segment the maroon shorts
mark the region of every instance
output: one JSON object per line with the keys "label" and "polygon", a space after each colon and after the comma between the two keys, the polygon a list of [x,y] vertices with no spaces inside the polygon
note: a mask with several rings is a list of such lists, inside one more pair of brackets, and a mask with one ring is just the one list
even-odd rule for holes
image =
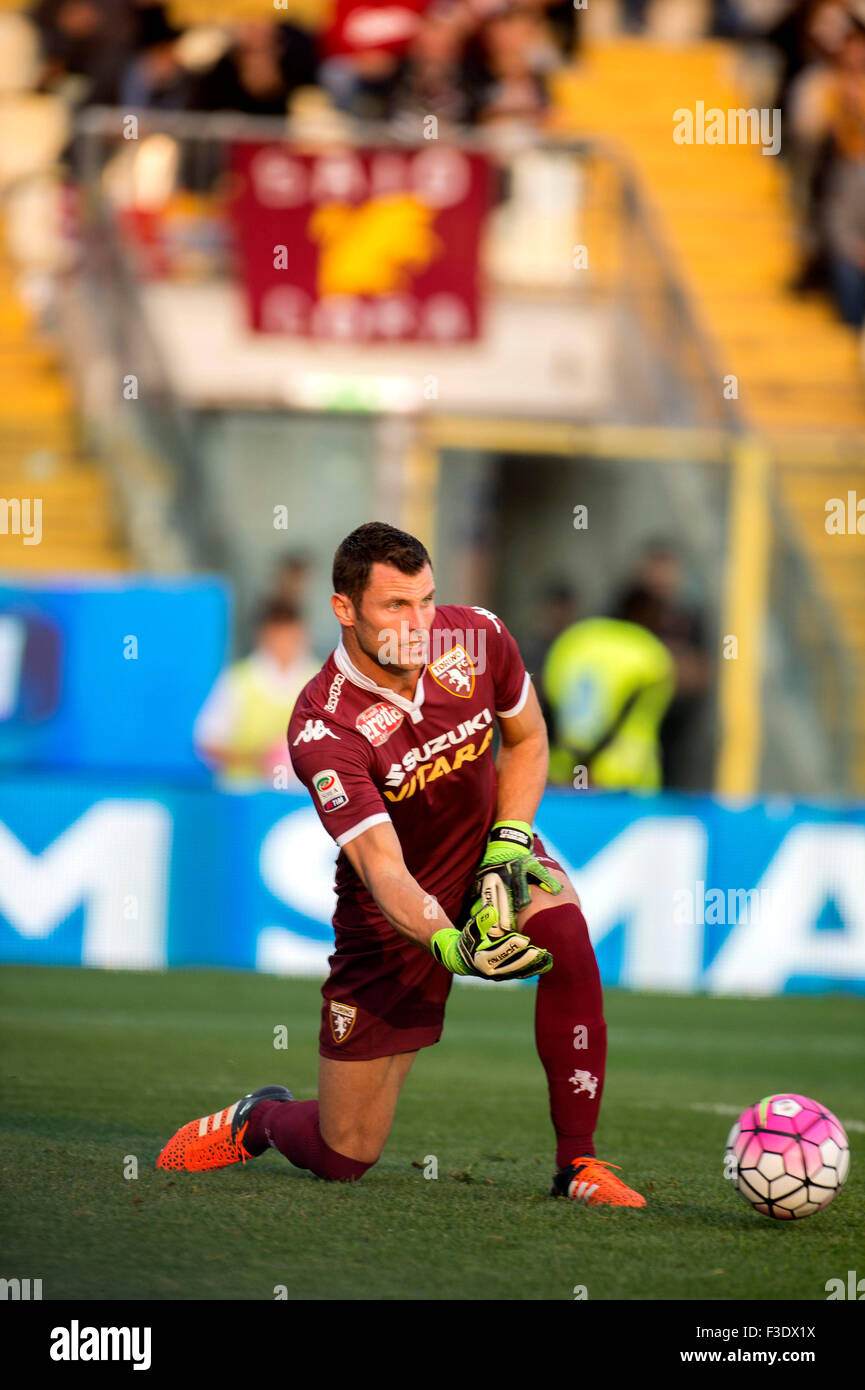
{"label": "maroon shorts", "polygon": [[[454,978],[425,948],[414,945],[385,923],[359,923],[337,929],[336,952],[329,958],[330,974],[322,987],[323,1003],[319,1045],[320,1055],[337,1060],[360,1061],[412,1052],[436,1043],[441,1036],[447,998]],[[535,853],[547,866],[561,871],[561,866],[547,856],[542,842],[535,836]],[[471,884],[465,901],[470,904]]]}

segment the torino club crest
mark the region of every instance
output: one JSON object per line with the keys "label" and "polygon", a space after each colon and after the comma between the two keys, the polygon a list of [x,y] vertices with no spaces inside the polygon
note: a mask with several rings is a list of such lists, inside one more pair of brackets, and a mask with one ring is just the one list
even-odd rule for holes
{"label": "torino club crest", "polygon": [[331,1033],[335,1043],[341,1043],[347,1038],[353,1029],[357,1014],[357,1006],[344,1004],[340,1002],[330,1001],[329,1012]]}
{"label": "torino club crest", "polygon": [[475,668],[468,654],[463,646],[457,645],[428,666],[429,671],[437,683],[448,692],[461,698],[468,698],[473,694],[475,683]]}

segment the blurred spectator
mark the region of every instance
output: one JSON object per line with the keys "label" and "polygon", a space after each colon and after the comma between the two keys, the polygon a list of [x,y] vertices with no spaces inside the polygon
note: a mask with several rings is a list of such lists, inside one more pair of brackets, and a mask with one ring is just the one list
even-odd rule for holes
{"label": "blurred spectator", "polygon": [[538,594],[533,629],[520,645],[527,669],[531,672],[539,672],[551,644],[564,629],[577,621],[579,614],[579,604],[573,587],[563,581],[549,585]]}
{"label": "blurred spectator", "polygon": [[270,115],[285,115],[295,91],[317,85],[325,90],[337,107],[359,119],[374,120],[433,114],[452,124],[538,119],[547,107],[546,75],[574,52],[577,14],[569,0],[414,0],[374,6],[354,0],[336,0],[319,41],[292,23],[258,21],[233,24],[228,47],[202,69],[190,70],[180,32],[170,22],[168,6],[159,0],[39,0],[33,11],[43,49],[42,89],[62,90],[73,102]]}
{"label": "blurred spectator", "polygon": [[271,593],[272,597],[303,612],[306,604],[311,574],[311,564],[309,556],[302,552],[288,552],[279,561],[275,570]]}
{"label": "blurred spectator", "polygon": [[855,25],[846,38],[838,58],[831,95],[830,129],[833,158],[827,181],[824,205],[825,227],[831,283],[839,313],[845,323],[858,327],[865,323],[865,28]]}
{"label": "blurred spectator", "polygon": [[535,0],[536,7],[545,11],[548,31],[559,49],[562,58],[569,59],[575,56],[579,49],[579,26],[581,17],[586,10],[574,8],[573,0]]}
{"label": "blurred spectator", "polygon": [[40,35],[43,63],[39,86],[41,91],[59,91],[65,88],[76,103],[117,104],[123,71],[133,50],[136,28],[131,6],[123,0],[40,0],[31,13]]}
{"label": "blurred spectator", "polygon": [[450,8],[462,13],[465,32],[467,36],[488,20],[498,15],[518,9],[532,14],[543,23],[545,35],[553,42],[561,57],[570,59],[578,45],[578,24],[583,11],[575,8],[574,0],[463,0],[463,3],[452,3]]}
{"label": "blurred spectator", "polygon": [[140,25],[135,54],[128,65],[123,77],[120,99],[126,108],[146,107],[167,110],[183,109],[190,104],[192,86],[191,77],[179,59],[178,42],[181,32],[168,22],[162,6],[151,6],[140,13]]}
{"label": "blurred spectator", "polygon": [[573,588],[566,583],[552,583],[539,594],[536,606],[535,619],[532,629],[519,644],[527,670],[534,676],[540,704],[551,741],[554,735],[554,724],[553,715],[539,677],[549,649],[559,634],[579,619],[579,605]]}
{"label": "blurred spectator", "polygon": [[594,618],[572,624],[553,642],[543,667],[542,686],[552,717],[550,780],[558,784],[615,790],[653,791],[662,785],[659,727],[675,688],[675,667],[667,647],[643,627],[614,619]]}
{"label": "blurred spectator", "polygon": [[388,92],[388,112],[392,117],[415,116],[421,119],[429,113],[450,124],[468,123],[475,118],[477,106],[476,93],[471,92],[462,63],[462,54],[466,29],[465,16],[457,7],[435,7],[422,19],[407,55],[399,62]]}
{"label": "blurred spectator", "polygon": [[614,608],[615,616],[623,621],[639,624],[663,642],[673,657],[675,673],[675,696],[665,716],[661,732],[664,786],[687,785],[686,769],[696,726],[711,679],[711,663],[707,652],[704,622],[699,612],[683,602],[681,561],[675,549],[663,543],[653,543],[645,551],[633,578]]}
{"label": "blurred spectator", "polygon": [[487,124],[501,121],[534,122],[542,117],[549,103],[545,78],[561,62],[560,55],[537,11],[527,5],[510,5],[486,21],[476,37],[473,45],[476,56],[474,79],[478,86],[478,120]]}
{"label": "blurred spectator", "polygon": [[780,74],[773,105],[781,108],[783,120],[787,115],[791,89],[801,72],[815,62],[836,55],[852,17],[846,0],[789,0],[779,17],[763,34],[764,39],[776,49],[780,58]]}
{"label": "blurred spectator", "polygon": [[208,111],[229,110],[258,115],[285,115],[291,95],[299,88],[314,84],[316,77],[316,50],[314,41],[305,31],[293,25],[262,22],[252,22],[233,25],[231,47],[215,64],[197,77],[192,100],[197,109]]}
{"label": "blurred spectator", "polygon": [[412,0],[373,7],[355,0],[336,0],[330,21],[321,39],[325,58],[318,76],[336,106],[359,119],[370,120],[383,119],[388,113],[392,90],[399,72],[400,60],[406,53],[418,34],[422,16],[428,7],[428,0]]}
{"label": "blurred spectator", "polygon": [[[833,291],[842,317],[852,324],[861,322],[861,267],[857,262],[861,237],[858,186],[862,144],[861,45],[863,30],[849,10],[837,3],[811,5],[801,20],[796,74],[777,100],[786,102],[785,122],[791,138],[784,144],[790,167],[792,197],[799,226],[802,266],[791,288],[801,292],[816,289]],[[793,51],[787,55],[787,67],[793,63]]]}
{"label": "blurred spectator", "polygon": [[640,33],[644,28],[646,23],[647,11],[650,0],[622,0],[622,20],[624,29],[630,33]]}
{"label": "blurred spectator", "polygon": [[319,667],[310,654],[307,633],[298,609],[274,598],[265,604],[259,616],[255,649],[249,657],[237,662],[220,675],[198,716],[194,729],[194,740],[199,756],[216,770],[219,782],[229,790],[252,790],[265,784],[276,785],[275,775],[281,772],[280,788],[293,781],[286,743],[286,728],[299,692]]}

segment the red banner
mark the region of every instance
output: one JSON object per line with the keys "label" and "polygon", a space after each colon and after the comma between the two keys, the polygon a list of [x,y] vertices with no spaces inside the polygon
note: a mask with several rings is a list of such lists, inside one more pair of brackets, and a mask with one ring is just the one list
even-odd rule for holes
{"label": "red banner", "polygon": [[255,331],[340,341],[469,341],[480,332],[480,239],[489,203],[492,170],[486,158],[433,143],[419,150],[342,150],[303,155],[284,145],[243,142],[232,147],[233,194],[231,209],[240,268],[246,292],[251,326]]}

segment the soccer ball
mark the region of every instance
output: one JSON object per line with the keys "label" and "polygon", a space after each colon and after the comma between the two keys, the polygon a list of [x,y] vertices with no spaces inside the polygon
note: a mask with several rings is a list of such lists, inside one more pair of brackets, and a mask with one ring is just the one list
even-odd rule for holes
{"label": "soccer ball", "polygon": [[731,1178],[740,1194],[757,1212],[780,1220],[806,1217],[828,1206],[845,1182],[849,1171],[849,1147],[846,1132],[835,1116],[817,1102],[797,1094],[773,1095],[746,1109],[733,1126],[727,1140],[724,1175]]}

